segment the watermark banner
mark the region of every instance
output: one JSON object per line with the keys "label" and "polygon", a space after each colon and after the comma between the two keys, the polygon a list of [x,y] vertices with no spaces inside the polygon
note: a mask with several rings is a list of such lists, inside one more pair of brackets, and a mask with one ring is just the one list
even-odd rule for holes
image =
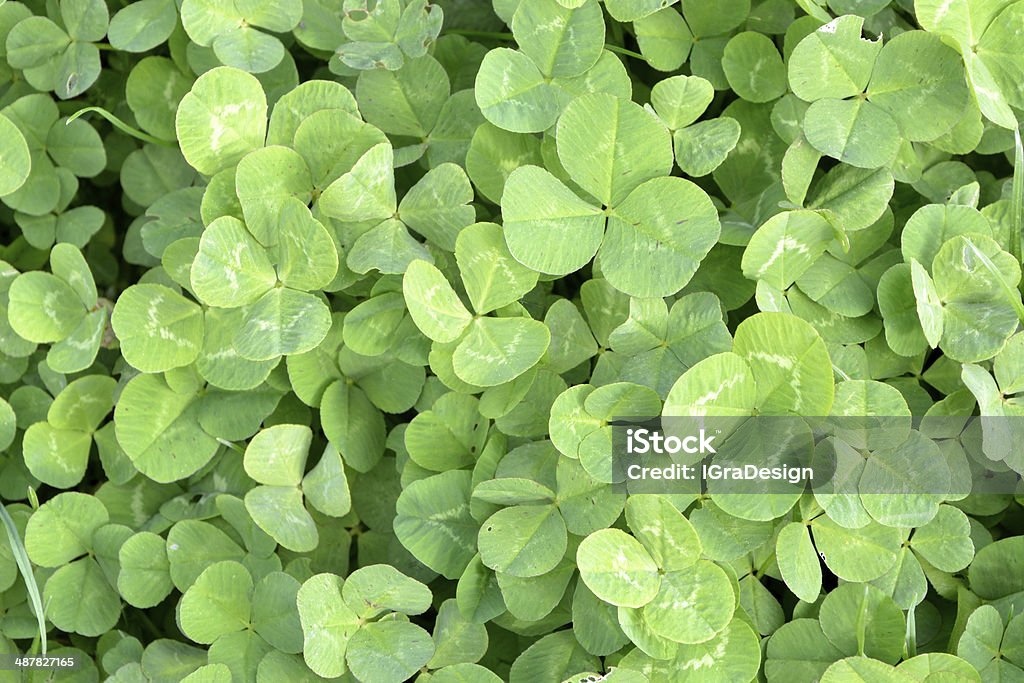
{"label": "watermark banner", "polygon": [[631,493],[736,494],[797,494],[811,490],[817,495],[918,495],[953,501],[971,494],[1013,494],[1023,492],[1020,473],[1024,471],[1024,417],[881,416],[827,417],[771,416],[703,417],[664,416],[656,418],[631,417],[617,418],[611,423],[611,453],[608,459],[591,467],[601,467],[599,477],[614,484],[618,490]]}

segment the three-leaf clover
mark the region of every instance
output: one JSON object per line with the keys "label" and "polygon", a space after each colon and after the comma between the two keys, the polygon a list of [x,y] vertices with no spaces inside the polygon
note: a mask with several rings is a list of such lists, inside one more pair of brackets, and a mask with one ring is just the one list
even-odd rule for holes
{"label": "three-leaf clover", "polygon": [[305,470],[306,460],[312,440],[312,432],[307,426],[284,424],[264,429],[253,438],[246,449],[244,459],[245,471],[259,484],[245,495],[246,508],[257,525],[284,547],[297,552],[307,552],[317,547],[319,540],[316,524],[304,506],[304,498],[319,512],[335,517],[345,516],[351,506],[347,481],[341,457],[333,446],[327,446],[317,465],[306,474]]}
{"label": "three-leaf clover", "polygon": [[[575,98],[559,119],[556,136],[558,156],[569,177],[590,199],[584,199],[549,171],[533,166],[521,166],[509,176],[502,198],[505,234],[509,250],[518,261],[542,274],[563,275],[579,270],[595,257],[606,280],[628,295],[643,297],[666,296],[677,292],[691,279],[699,263],[719,238],[720,226],[717,210],[706,194],[690,181],[668,175],[673,159],[669,132],[657,118],[634,103],[602,93]],[[594,127],[597,121],[611,122],[594,138]]]}
{"label": "three-leaf clover", "polygon": [[7,59],[12,67],[23,70],[26,79],[44,91],[52,91],[62,99],[73,98],[83,93],[95,83],[101,72],[100,51],[96,44],[106,35],[109,22],[109,13],[106,3],[101,0],[61,0],[53,9],[52,16],[30,16],[19,22],[7,35]]}
{"label": "three-leaf clover", "polygon": [[[530,274],[512,259],[491,229],[490,247],[501,257],[502,261],[480,260],[465,264],[461,274],[478,315],[470,314],[442,272],[427,261],[415,260],[408,266],[403,281],[403,292],[410,314],[420,330],[437,344],[453,344],[452,366],[456,375],[463,381],[476,386],[493,386],[513,380],[537,364],[543,356],[550,342],[550,332],[544,324],[520,313],[513,308],[504,315],[490,316],[485,314],[509,305],[508,295],[515,297],[533,286]],[[492,289],[493,278],[503,266],[514,275],[501,283],[505,286]]]}
{"label": "three-leaf clover", "polygon": [[[793,51],[789,63],[789,85],[799,98],[811,104],[804,117],[803,128],[807,141],[820,152],[856,167],[872,169],[891,165],[899,152],[901,141],[931,141],[945,133],[957,123],[966,107],[969,95],[960,57],[936,36],[918,31],[900,34],[882,45],[881,38],[873,41],[862,38],[863,18],[846,14],[830,22],[803,39]],[[916,116],[913,111],[930,111],[929,117]]]}

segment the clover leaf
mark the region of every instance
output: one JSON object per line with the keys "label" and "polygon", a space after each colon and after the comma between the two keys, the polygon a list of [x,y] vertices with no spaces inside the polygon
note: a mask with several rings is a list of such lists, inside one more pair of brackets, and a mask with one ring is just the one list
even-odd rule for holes
{"label": "clover leaf", "polygon": [[39,85],[41,90],[54,92],[62,99],[74,98],[87,90],[96,82],[101,70],[100,51],[96,44],[107,34],[109,14],[106,4],[97,0],[61,0],[52,17],[32,16],[24,19],[13,27],[7,35],[7,57],[12,67],[25,71],[26,78]]}

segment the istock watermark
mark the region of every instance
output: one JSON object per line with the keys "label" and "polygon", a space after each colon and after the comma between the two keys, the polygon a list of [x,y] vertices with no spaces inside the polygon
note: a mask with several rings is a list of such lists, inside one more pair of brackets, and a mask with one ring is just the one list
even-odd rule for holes
{"label": "istock watermark", "polygon": [[759,494],[796,495],[809,491],[819,496],[922,496],[939,501],[958,500],[971,493],[1018,494],[1024,491],[1021,474],[1024,470],[1024,418],[1009,417],[947,416],[852,416],[735,416],[721,417],[663,416],[656,418],[620,417],[612,422],[612,437],[604,476],[620,491],[635,493],[685,493],[698,495]]}
{"label": "istock watermark", "polygon": [[699,453],[715,455],[716,451],[712,444],[716,436],[707,434],[702,428],[697,435],[691,435],[680,438],[674,435],[665,436],[659,432],[644,428],[634,429],[629,427],[626,431],[627,445],[627,452],[637,454],[645,454],[651,452],[661,454],[665,453],[672,454],[681,452],[691,454]]}

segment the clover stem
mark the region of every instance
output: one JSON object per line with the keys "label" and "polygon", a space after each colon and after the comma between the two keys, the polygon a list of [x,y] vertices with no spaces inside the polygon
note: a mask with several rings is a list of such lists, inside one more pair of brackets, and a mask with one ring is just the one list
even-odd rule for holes
{"label": "clover stem", "polygon": [[455,30],[450,30],[446,32],[467,37],[489,38],[494,40],[513,41],[514,37],[512,33],[506,32],[492,32],[462,29]]}
{"label": "clover stem", "polygon": [[[480,31],[464,29],[459,29],[455,30],[448,30],[447,33],[465,36],[503,41],[515,41],[514,34],[507,32],[496,32]],[[636,52],[623,47],[606,43],[604,48],[612,52],[640,59],[645,59],[642,54]]]}

